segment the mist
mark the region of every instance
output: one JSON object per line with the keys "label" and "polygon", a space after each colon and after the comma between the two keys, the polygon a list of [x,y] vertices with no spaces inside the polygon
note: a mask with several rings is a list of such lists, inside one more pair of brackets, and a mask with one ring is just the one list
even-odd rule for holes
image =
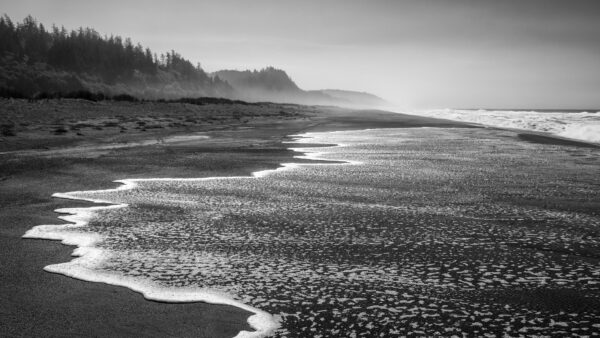
{"label": "mist", "polygon": [[[55,22],[69,27],[90,26],[105,34],[117,33],[131,38],[159,53],[175,49],[195,64],[199,62],[205,71],[260,69],[269,66],[285,70],[303,90],[338,88],[373,93],[404,107],[580,108],[600,107],[600,26],[600,4],[596,1],[489,1],[432,1],[305,1],[299,2],[263,1],[221,1],[217,3],[182,1],[173,4],[151,1],[85,3],[69,0],[52,1],[27,0],[16,2],[4,1],[2,9],[17,19],[33,13],[45,26]],[[144,15],[139,15],[139,7],[144,7]]]}

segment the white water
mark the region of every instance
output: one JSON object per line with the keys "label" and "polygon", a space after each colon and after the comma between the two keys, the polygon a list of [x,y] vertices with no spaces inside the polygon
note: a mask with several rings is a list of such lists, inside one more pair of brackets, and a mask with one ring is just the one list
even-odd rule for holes
{"label": "white water", "polygon": [[505,128],[521,129],[529,131],[539,132],[543,132],[558,136],[587,142],[600,143],[600,112],[553,112],[519,111],[477,110],[437,109],[439,110],[412,110],[408,111],[394,110],[402,113],[474,123],[491,126]]}
{"label": "white water", "polygon": [[[282,163],[279,168],[254,172],[248,177],[165,178],[127,179],[113,181],[122,184],[116,188],[90,191],[75,191],[64,193],[56,193],[51,196],[60,198],[78,200],[111,205],[77,208],[64,208],[53,210],[58,213],[66,214],[58,218],[71,223],[67,224],[37,225],[24,234],[22,238],[58,240],[63,244],[77,246],[71,256],[78,257],[68,262],[44,266],[45,271],[51,272],[86,281],[104,283],[112,285],[125,287],[140,293],[148,300],[176,303],[193,302],[204,302],[214,304],[230,305],[254,313],[247,320],[250,326],[257,331],[242,331],[234,338],[254,338],[268,336],[280,327],[278,317],[234,299],[226,293],[198,287],[172,288],[162,286],[149,280],[143,280],[97,269],[101,264],[109,259],[112,255],[109,251],[98,248],[97,244],[103,240],[102,236],[93,233],[73,231],[79,228],[85,228],[97,212],[103,210],[126,208],[129,204],[117,204],[108,200],[88,198],[77,196],[82,193],[95,194],[135,189],[139,182],[166,181],[206,181],[210,180],[262,178],[272,173],[296,168],[301,166],[324,165],[361,164],[356,161],[348,161],[330,160],[335,163],[312,163],[308,164],[290,163]],[[326,153],[314,151],[315,148],[288,148],[305,154],[294,158],[302,159],[328,161],[328,159],[321,157]],[[311,143],[310,132],[303,135],[297,135],[297,139],[289,143]]]}
{"label": "white water", "polygon": [[[68,262],[50,265],[44,267],[45,271],[59,274],[86,281],[103,283],[125,287],[140,293],[148,300],[177,303],[186,302],[203,302],[217,304],[231,305],[253,313],[248,319],[248,323],[256,330],[255,332],[241,331],[235,338],[247,338],[262,337],[267,335],[280,326],[275,316],[268,313],[239,302],[224,294],[201,288],[172,288],[162,287],[150,281],[146,281],[95,269],[110,257],[110,253],[94,246],[103,239],[97,235],[90,233],[67,231],[86,226],[96,211],[128,207],[127,203],[107,206],[84,208],[67,208],[54,210],[68,215],[58,217],[73,224],[58,225],[39,225],[24,233],[23,238],[31,238],[57,240],[66,245],[77,245],[72,255],[78,257]],[[126,190],[135,188],[137,179],[116,181],[124,184],[114,189],[102,190],[108,192],[109,191]],[[86,200],[97,203],[110,203],[109,201],[85,199],[73,197],[67,193],[55,193],[53,197],[82,200]]]}
{"label": "white water", "polygon": [[[561,198],[576,201],[597,199],[597,151],[585,148],[575,149],[590,161],[575,162],[564,151],[503,136],[513,132],[483,129],[408,128],[307,134],[295,143],[340,144],[325,148],[297,149],[311,158],[343,160],[357,165],[285,163],[282,168],[257,172],[251,177],[175,178],[122,180],[120,188],[55,194],[59,197],[111,203],[108,207],[62,209],[63,219],[73,224],[35,227],[25,236],[54,239],[79,246],[72,262],[48,266],[46,270],[86,280],[124,286],[142,293],[146,298],[174,302],[201,301],[228,304],[253,312],[248,322],[258,331],[240,333],[239,337],[263,336],[272,332],[278,336],[368,336],[377,331],[391,337],[409,333],[434,337],[441,327],[467,334],[459,325],[479,326],[478,335],[497,334],[496,326],[479,327],[492,320],[512,332],[538,329],[535,318],[567,323],[574,329],[588,330],[600,317],[597,310],[577,310],[578,321],[567,318],[562,312],[536,309],[515,302],[503,303],[483,295],[498,288],[518,292],[553,285],[594,296],[598,294],[598,267],[586,256],[598,252],[598,238],[588,234],[600,224],[597,216],[524,204],[509,197],[527,195],[538,200]],[[532,324],[524,328],[519,323]]]}

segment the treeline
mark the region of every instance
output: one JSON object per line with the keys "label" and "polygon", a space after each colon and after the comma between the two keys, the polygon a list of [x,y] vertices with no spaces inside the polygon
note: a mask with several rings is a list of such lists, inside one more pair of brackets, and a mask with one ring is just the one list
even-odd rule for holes
{"label": "treeline", "polygon": [[29,15],[21,22],[15,23],[5,14],[0,19],[0,91],[5,96],[12,93],[29,97],[43,93],[64,93],[88,90],[93,92],[116,93],[126,93],[140,97],[161,98],[192,96],[228,96],[232,90],[228,84],[217,77],[213,79],[205,73],[199,65],[194,65],[174,51],[159,55],[139,44],[135,44],[129,39],[123,39],[119,36],[102,36],[92,28],[82,28],[70,31],[53,25],[49,30]]}
{"label": "treeline", "polygon": [[240,88],[248,90],[265,90],[281,92],[281,91],[298,92],[301,90],[288,75],[284,70],[273,68],[275,67],[267,67],[258,71],[256,70],[251,71],[223,70],[215,72],[215,74],[229,83],[236,88]]}

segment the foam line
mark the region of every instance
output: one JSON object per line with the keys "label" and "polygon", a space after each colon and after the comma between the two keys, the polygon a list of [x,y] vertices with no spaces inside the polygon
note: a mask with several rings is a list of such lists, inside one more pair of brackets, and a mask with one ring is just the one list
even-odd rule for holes
{"label": "foam line", "polygon": [[[232,179],[243,179],[261,178],[276,172],[291,170],[302,166],[323,165],[334,165],[361,164],[357,161],[345,161],[324,158],[328,152],[320,151],[311,151],[311,148],[289,148],[290,150],[304,154],[293,158],[322,161],[333,161],[337,163],[282,163],[278,168],[253,172],[250,176],[211,177],[197,178],[159,178],[125,179],[113,181],[122,184],[115,188],[101,190],[77,191],[62,193],[53,193],[53,197],[98,203],[109,205],[80,208],[66,208],[56,209],[55,212],[65,214],[58,218],[70,223],[55,225],[38,225],[27,231],[22,237],[27,238],[59,240],[62,244],[77,246],[72,254],[75,258],[68,262],[44,266],[45,271],[55,273],[90,282],[96,282],[125,287],[142,294],[146,299],[172,303],[195,302],[230,305],[253,313],[247,320],[250,326],[257,331],[243,331],[239,332],[236,338],[247,338],[264,337],[274,332],[280,326],[278,317],[238,301],[226,294],[203,288],[167,288],[150,281],[145,281],[111,272],[94,270],[110,258],[111,253],[95,246],[103,240],[102,236],[85,231],[77,232],[77,228],[84,228],[98,211],[129,207],[128,204],[117,204],[107,200],[79,197],[75,195],[82,193],[105,193],[135,189],[139,182],[166,181],[198,181]],[[322,135],[336,132],[324,132],[322,133],[308,133],[300,135],[291,135],[294,139],[291,143],[302,144],[314,139],[313,135]],[[344,144],[329,145],[323,148],[340,147]]]}
{"label": "foam line", "polygon": [[450,109],[416,110],[392,109],[392,111],[401,112],[406,114],[437,118],[441,118],[502,128],[516,129],[547,133],[561,137],[587,142],[596,143],[600,143],[600,112],[560,112],[516,111],[494,110],[472,110]]}

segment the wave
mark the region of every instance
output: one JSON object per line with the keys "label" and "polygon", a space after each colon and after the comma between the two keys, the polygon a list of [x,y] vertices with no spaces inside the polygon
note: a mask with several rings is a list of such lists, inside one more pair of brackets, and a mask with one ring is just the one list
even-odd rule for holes
{"label": "wave", "polygon": [[[60,274],[83,281],[96,282],[125,287],[141,294],[148,300],[173,303],[201,302],[234,306],[254,314],[247,319],[249,325],[257,331],[241,331],[234,338],[252,338],[268,336],[280,327],[278,317],[234,299],[231,295],[210,289],[194,287],[166,287],[150,280],[125,276],[114,272],[103,271],[98,268],[111,257],[111,252],[97,246],[104,239],[101,235],[85,231],[85,228],[96,213],[105,210],[127,208],[128,204],[119,204],[109,200],[82,197],[77,195],[86,194],[106,193],[136,189],[139,182],[166,181],[201,181],[231,179],[247,179],[264,177],[272,173],[293,169],[301,166],[322,165],[360,164],[356,161],[344,161],[322,158],[325,153],[317,151],[313,148],[289,148],[289,150],[304,153],[293,158],[320,161],[325,161],[329,163],[281,163],[279,168],[253,172],[250,176],[210,177],[200,178],[160,178],[126,179],[113,181],[122,184],[115,188],[109,189],[55,193],[51,197],[76,200],[109,205],[77,208],[61,208],[53,211],[64,215],[57,217],[67,222],[67,224],[38,225],[27,231],[22,238],[58,240],[63,244],[77,246],[71,255],[78,257],[68,262],[49,265],[43,268],[48,272]],[[290,135],[297,138],[287,143],[315,143],[310,140],[311,132],[300,135]]]}
{"label": "wave", "polygon": [[474,123],[496,127],[527,130],[529,131],[549,133],[558,136],[587,142],[600,143],[600,112],[558,112],[518,111],[494,110],[469,110],[447,109],[438,109],[434,110],[423,110],[397,111],[408,114]]}
{"label": "wave", "polygon": [[[596,177],[586,164],[569,161],[570,155],[539,145],[524,148],[516,138],[489,139],[489,129],[406,128],[306,134],[292,143],[339,145],[330,147],[293,149],[306,155],[296,157],[332,161],[337,163],[288,163],[277,169],[255,172],[252,176],[184,179],[171,178],[122,180],[116,189],[58,194],[54,196],[113,204],[88,208],[61,209],[71,224],[33,228],[28,236],[63,240],[79,246],[73,261],[50,266],[46,269],[81,279],[121,285],[143,293],[146,298],[174,302],[203,301],[234,305],[252,312],[249,322],[257,331],[243,332],[237,337],[255,337],[273,333],[280,336],[369,335],[376,331],[388,336],[412,334],[434,336],[442,326],[457,334],[476,327],[480,335],[496,333],[498,327],[524,332],[552,333],[552,327],[538,328],[535,320],[565,322],[565,329],[593,330],[589,323],[597,323],[598,311],[575,311],[580,321],[567,320],[561,308],[538,310],[520,302],[498,303],[496,297],[481,298],[482,292],[545,289],[555,286],[582,295],[598,293],[598,269],[591,261],[599,242],[585,234],[598,223],[597,217],[565,210],[557,205],[549,207],[515,201],[509,196],[528,196],[542,202],[553,196],[583,201],[598,194],[589,185]],[[487,326],[488,318],[497,318],[499,325]],[[532,325],[512,324],[517,317]],[[486,264],[494,256],[494,264]]]}
{"label": "wave", "polygon": [[[158,284],[95,269],[112,256],[109,251],[101,249],[95,246],[104,239],[96,234],[85,232],[73,232],[74,229],[85,227],[96,211],[128,207],[128,204],[115,204],[107,206],[82,208],[69,208],[55,209],[57,213],[67,214],[59,218],[71,223],[59,225],[39,225],[26,232],[22,238],[60,240],[62,244],[77,246],[72,255],[78,257],[68,262],[45,266],[44,271],[60,274],[77,279],[90,282],[96,282],[125,287],[140,293],[149,300],[174,303],[195,302],[203,302],[217,304],[231,305],[253,313],[247,320],[250,325],[256,332],[242,331],[235,338],[246,338],[263,337],[278,328],[279,324],[275,317],[270,314],[237,301],[228,295],[210,290],[197,288],[172,288],[162,287]],[[134,189],[138,180],[133,179],[114,181],[124,184],[114,189],[102,190],[107,192],[112,191]],[[86,199],[69,195],[77,192],[69,193],[55,193],[53,197],[88,201],[96,203],[111,203],[110,201]]]}

